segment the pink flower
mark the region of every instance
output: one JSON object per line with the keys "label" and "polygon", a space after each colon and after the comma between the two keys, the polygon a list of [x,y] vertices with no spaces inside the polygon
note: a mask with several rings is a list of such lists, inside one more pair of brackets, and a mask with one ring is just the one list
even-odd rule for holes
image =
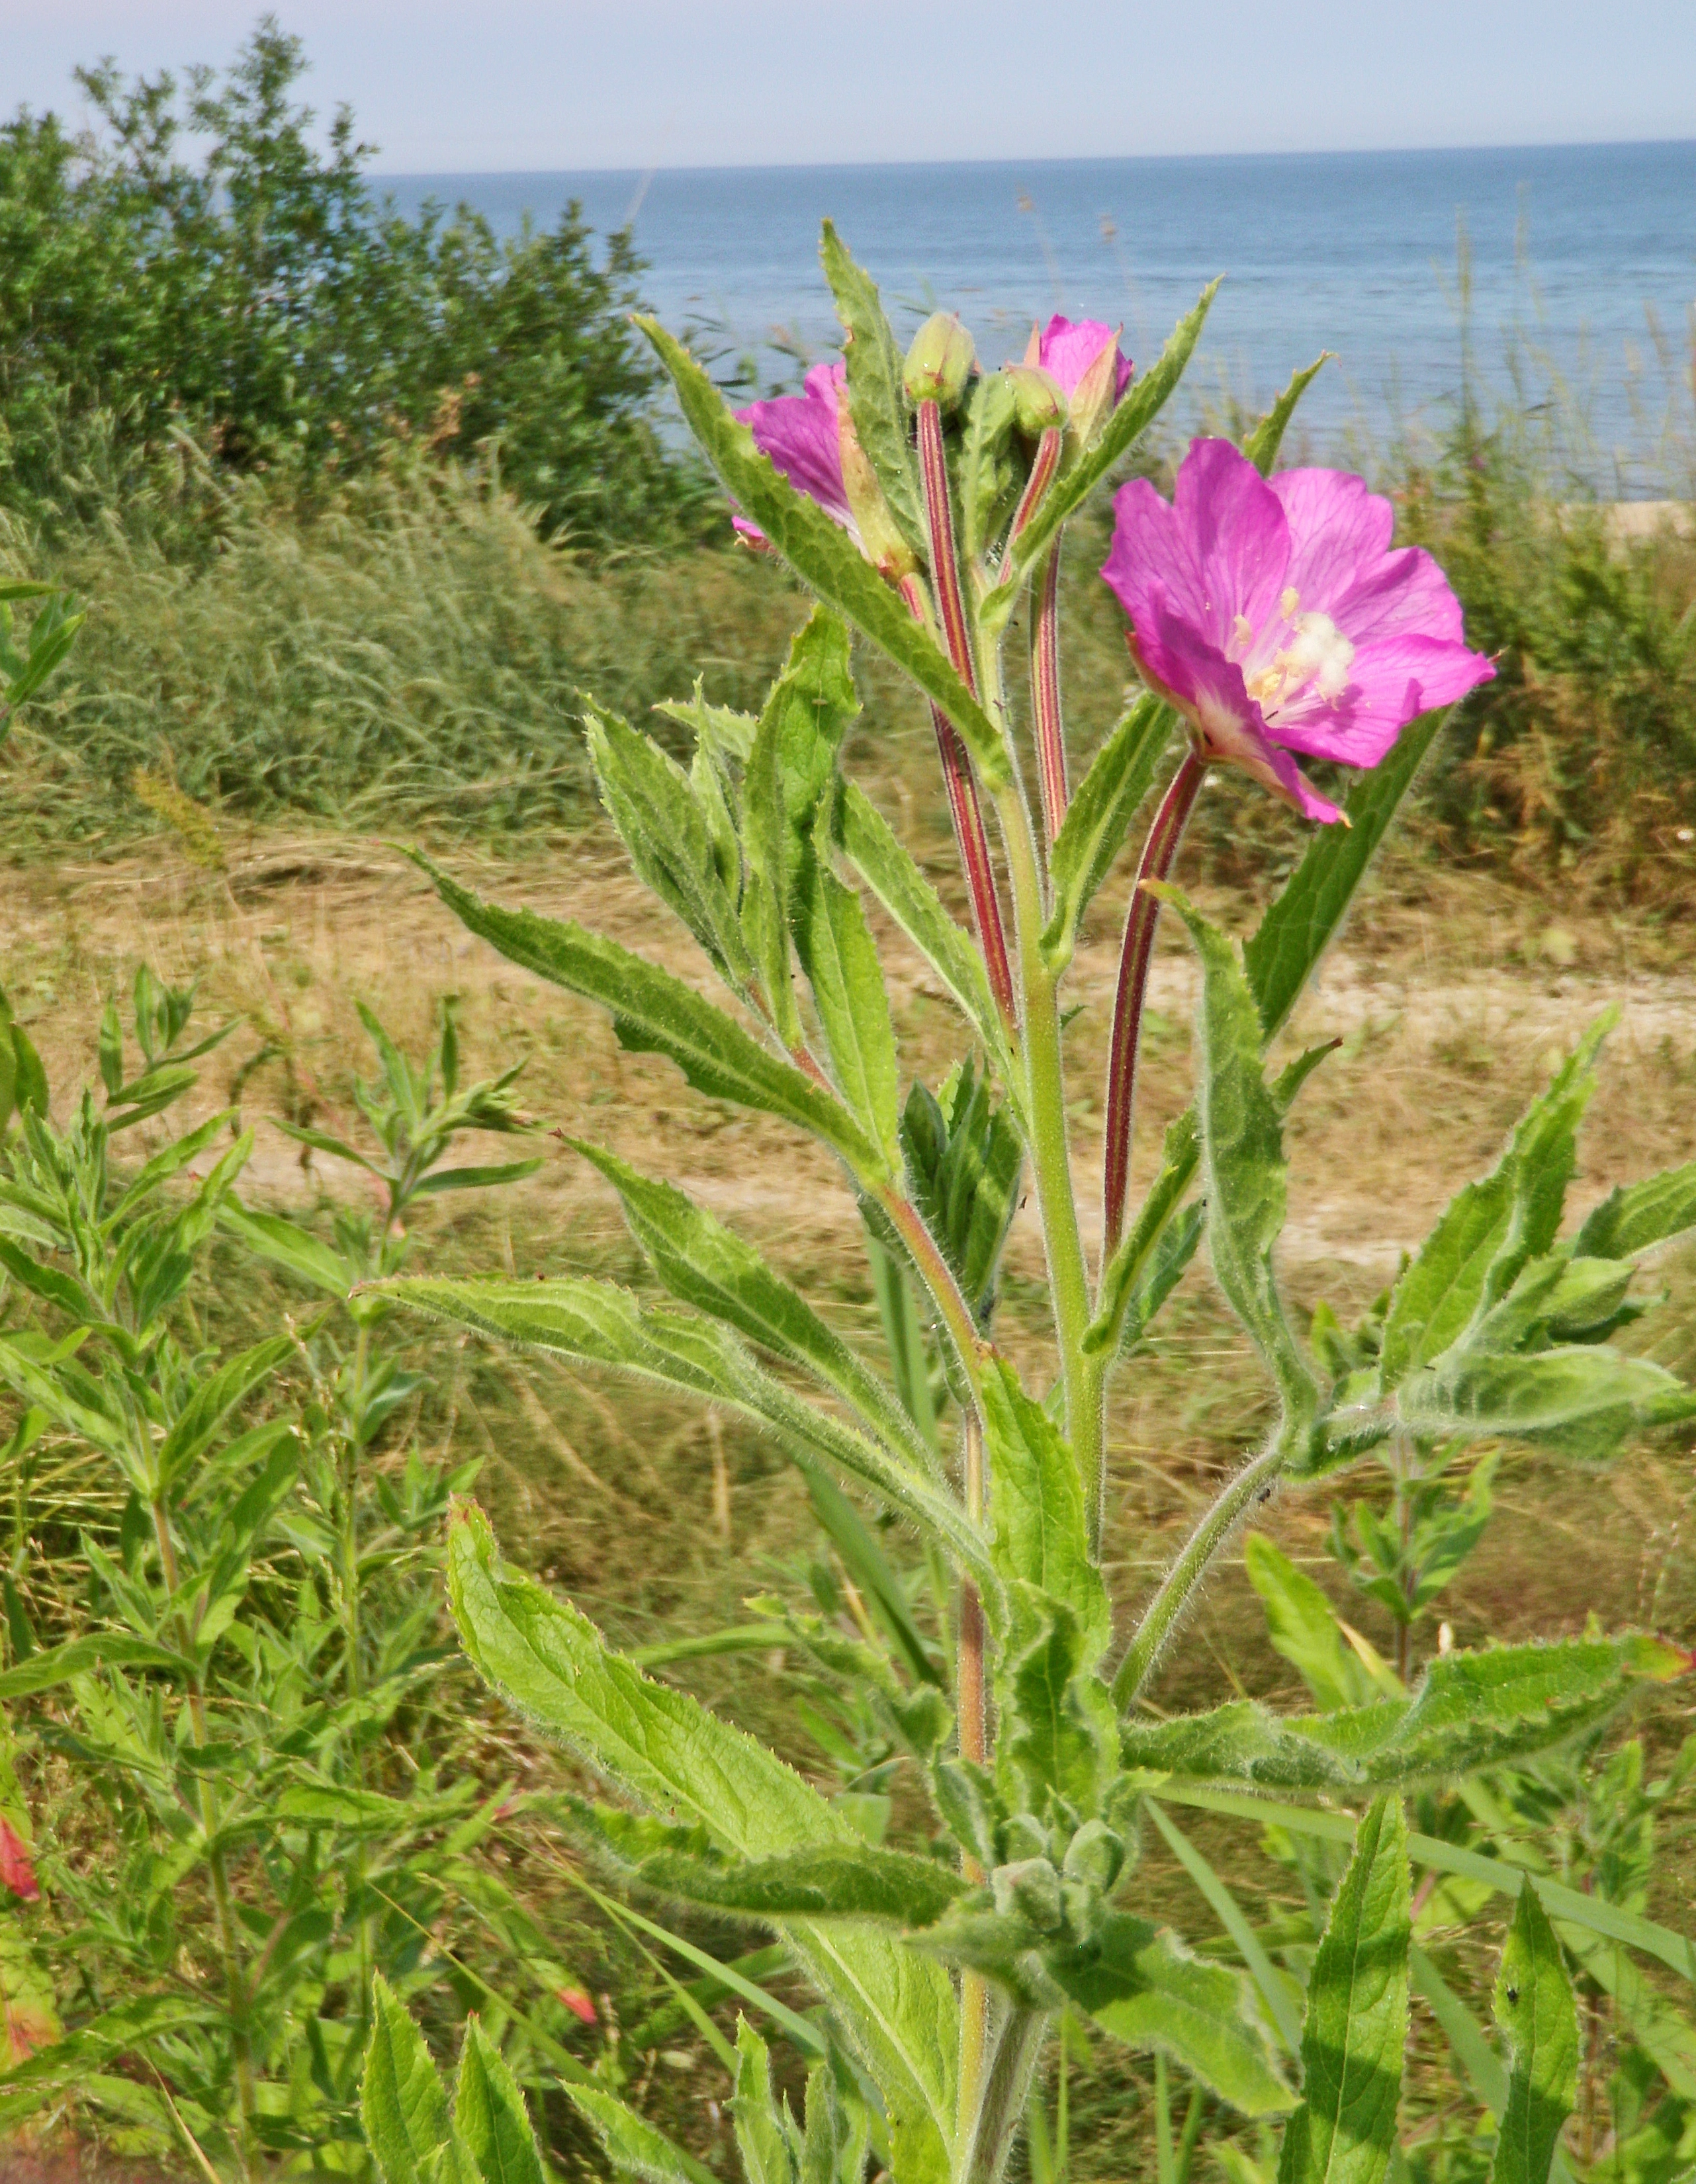
{"label": "pink flower", "polygon": [[566,1986],[557,1991],[557,1999],[585,2025],[593,2026],[599,2021],[593,2001],[587,1992],[580,1987]]}
{"label": "pink flower", "polygon": [[[1035,330],[1026,361],[1038,365],[1052,376],[1069,399],[1094,368],[1100,366],[1100,376],[1104,381],[1110,368],[1112,376],[1112,406],[1117,406],[1130,382],[1134,368],[1130,360],[1118,354],[1118,331],[1097,321],[1073,322],[1057,314],[1040,332]],[[1113,359],[1110,367],[1102,360],[1110,350]]]}
{"label": "pink flower", "polygon": [[1131,481],[1116,495],[1114,542],[1102,573],[1130,616],[1130,646],[1145,680],[1186,716],[1203,756],[1239,766],[1308,818],[1331,822],[1342,814],[1306,784],[1292,752],[1370,769],[1386,757],[1403,727],[1420,713],[1453,703],[1495,672],[1488,659],[1465,646],[1460,605],[1437,564],[1420,549],[1391,549],[1393,509],[1356,476],[1319,469],[1292,470],[1265,480],[1230,442],[1199,438],[1186,454],[1169,505],[1146,481]]}
{"label": "pink flower", "polygon": [[[845,385],[845,365],[839,363],[817,365],[806,374],[803,394],[756,402],[735,414],[751,428],[756,444],[795,488],[814,500],[860,543],[845,483],[840,437],[840,396]],[[762,532],[742,515],[734,516],[736,530],[752,543],[764,543]]]}

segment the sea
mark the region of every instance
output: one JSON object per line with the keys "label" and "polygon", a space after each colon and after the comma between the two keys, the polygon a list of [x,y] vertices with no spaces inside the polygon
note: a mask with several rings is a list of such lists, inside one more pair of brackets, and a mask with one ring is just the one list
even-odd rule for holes
{"label": "sea", "polygon": [[1132,357],[1147,362],[1207,281],[1225,276],[1187,382],[1191,421],[1266,402],[1293,370],[1325,350],[1335,357],[1303,404],[1303,431],[1311,453],[1342,452],[1440,437],[1468,385],[1494,421],[1529,430],[1603,493],[1632,498],[1690,489],[1696,302],[1696,142],[1509,148],[992,163],[379,176],[375,186],[413,214],[427,201],[475,207],[503,235],[553,224],[572,202],[601,233],[628,226],[646,265],[642,287],[659,316],[774,388],[834,348],[837,329],[817,257],[819,222],[827,215],[876,279],[900,334],[937,306],[962,313],[987,363],[1021,353],[1032,323],[1057,311],[1122,324]]}

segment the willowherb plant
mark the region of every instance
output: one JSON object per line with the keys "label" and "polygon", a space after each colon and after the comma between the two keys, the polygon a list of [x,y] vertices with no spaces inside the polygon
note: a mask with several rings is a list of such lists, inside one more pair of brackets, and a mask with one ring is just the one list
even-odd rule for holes
{"label": "willowherb plant", "polygon": [[[1146,689],[1070,788],[1056,637],[1063,526],[1134,450],[1178,382],[1208,307],[1205,296],[1149,372],[1132,379],[1109,328],[1053,321],[1016,369],[974,374],[970,337],[940,314],[900,355],[872,285],[826,226],[823,256],[845,328],[845,359],[795,397],[733,415],[682,346],[644,326],[744,525],[818,598],[758,718],[690,701],[666,709],[695,735],[690,766],[593,706],[588,732],[603,798],[638,872],[700,942],[731,1006],[579,925],[489,905],[427,866],[447,905],[510,960],[606,1009],[624,1046],[669,1057],[696,1089],[807,1132],[835,1156],[889,1270],[915,1294],[940,1377],[900,1342],[890,1384],[756,1251],[678,1190],[588,1145],[672,1303],[650,1305],[604,1280],[398,1280],[384,1286],[418,1310],[731,1408],[763,1426],[808,1476],[865,1492],[923,1540],[939,1612],[928,1636],[900,1582],[865,1586],[857,1632],[792,1615],[775,1627],[873,1706],[954,1847],[946,1861],[873,1844],[776,1755],[609,1648],[580,1612],[502,1566],[484,1518],[461,1504],[449,1544],[451,1599],[471,1657],[505,1698],[589,1762],[626,1802],[575,1813],[590,1852],[642,1889],[774,1928],[825,2012],[786,2025],[812,2064],[803,2123],[775,2100],[763,2040],[743,2024],[731,2110],[751,2184],[860,2176],[873,2159],[901,2184],[988,2184],[1001,2174],[1056,2020],[1068,2011],[1282,2135],[1280,2177],[1375,2184],[1399,2158],[1397,2116],[1408,2016],[1413,1860],[1518,1898],[1497,1997],[1500,2058],[1454,1997],[1460,2052],[1499,2123],[1493,2173],[1543,2183],[1570,2100],[1576,2026],[1560,1936],[1608,1935],[1692,1975],[1687,1944],[1643,1918],[1408,1829],[1404,1791],[1564,1745],[1690,1659],[1643,1634],[1442,1654],[1411,1691],[1339,1690],[1325,1709],[1285,1719],[1247,1702],[1174,1720],[1140,1702],[1220,1548],[1276,1488],[1308,1489],[1377,1449],[1522,1439],[1587,1459],[1696,1412],[1696,1393],[1611,1343],[1640,1254],[1696,1223],[1696,1164],[1611,1196],[1563,1240],[1563,1205],[1603,1026],[1592,1031],[1524,1118],[1492,1174],[1459,1193],[1394,1286],[1370,1344],[1303,1346],[1284,1311],[1275,1264],[1287,1195],[1282,1119],[1325,1050],[1268,1060],[1452,703],[1490,673],[1428,556],[1392,549],[1389,505],[1337,472],[1270,472],[1306,370],[1246,440],[1193,446],[1169,507],[1145,483],[1123,487],[1107,567]],[[1100,1546],[1115,1377],[1205,1238],[1215,1279],[1275,1390],[1278,1416],[1146,1602],[1112,1598]],[[1315,1947],[1280,1967],[1215,1873],[1200,1869],[1241,1967],[1196,1953],[1138,1907],[1136,1855],[1144,1819],[1187,1849],[1165,1808],[1186,1802],[1252,1818],[1274,1791],[1282,1825],[1344,1847]],[[840,761],[856,712],[850,628],[907,672],[929,704],[973,911],[968,937]],[[1163,767],[1169,773],[1130,894],[1110,1048],[1100,1259],[1086,1254],[1062,1050],[1063,1000],[1079,928]],[[1319,822],[1304,860],[1241,949],[1169,884],[1188,811],[1211,767],[1242,772]],[[1139,1022],[1156,918],[1169,901],[1200,959],[1197,1089],[1140,1208],[1127,1190]],[[907,1095],[866,894],[928,961],[962,1018],[961,1068]],[[996,1268],[1027,1168],[1040,1220],[1055,1334],[1046,1384],[1022,1379],[991,1338]],[[395,2098],[428,2064],[392,2023],[365,2120],[377,2160],[396,2179],[436,2159],[494,2173],[449,2120],[445,2096]],[[621,2170],[679,2181],[700,2168],[608,2092],[569,2087]],[[1032,753],[1020,749],[1004,688],[1003,638],[1028,599]],[[1342,811],[1304,779],[1300,755],[1363,770]]]}

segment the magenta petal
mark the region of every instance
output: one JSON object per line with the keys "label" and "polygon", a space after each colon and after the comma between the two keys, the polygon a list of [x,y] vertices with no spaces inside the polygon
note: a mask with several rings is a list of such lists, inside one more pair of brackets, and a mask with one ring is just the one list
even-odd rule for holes
{"label": "magenta petal", "polygon": [[[1068,398],[1105,348],[1117,344],[1118,331],[1099,321],[1073,322],[1056,314],[1039,337],[1039,364],[1055,379]],[[1122,396],[1133,372],[1130,360],[1120,357],[1115,367],[1115,404]]]}
{"label": "magenta petal", "polygon": [[1290,552],[1289,530],[1282,506],[1259,473],[1232,443],[1218,439],[1197,439],[1191,443],[1177,475],[1173,506],[1174,527],[1186,559],[1181,579],[1175,567],[1168,585],[1174,604],[1186,613],[1221,652],[1243,653],[1239,620],[1257,633],[1269,620],[1285,586]]}
{"label": "magenta petal", "polygon": [[1493,677],[1494,668],[1487,657],[1446,639],[1414,635],[1382,638],[1360,646],[1350,665],[1348,684],[1332,705],[1314,695],[1280,710],[1270,724],[1270,733],[1286,748],[1358,767],[1374,767],[1386,755],[1403,728],[1420,714],[1455,703],[1474,688]]}
{"label": "magenta petal", "polygon": [[1286,583],[1298,593],[1301,610],[1322,612],[1340,623],[1336,604],[1386,554],[1393,532],[1394,514],[1390,501],[1371,493],[1360,477],[1331,470],[1299,469],[1275,475],[1267,483],[1284,509],[1292,540]]}
{"label": "magenta petal", "polygon": [[1422,635],[1459,644],[1464,640],[1462,609],[1441,568],[1423,549],[1406,549],[1386,554],[1375,567],[1363,571],[1355,585],[1340,599],[1331,616],[1357,645],[1398,636]]}
{"label": "magenta petal", "polygon": [[[1184,574],[1173,509],[1148,481],[1138,479],[1126,482],[1114,497],[1114,530],[1109,553],[1100,574],[1116,595],[1136,632],[1153,631],[1157,598],[1169,597],[1173,586]],[[1199,611],[1200,599],[1189,597],[1187,588],[1182,605]]]}
{"label": "magenta petal", "polygon": [[806,373],[804,395],[756,402],[735,414],[750,426],[756,443],[793,486],[815,501],[844,528],[853,528],[843,479],[838,422],[838,389],[846,379],[842,365],[819,365]]}

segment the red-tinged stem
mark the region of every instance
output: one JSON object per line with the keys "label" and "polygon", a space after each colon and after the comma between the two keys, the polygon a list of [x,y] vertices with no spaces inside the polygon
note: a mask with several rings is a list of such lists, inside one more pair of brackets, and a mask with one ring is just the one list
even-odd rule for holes
{"label": "red-tinged stem", "polygon": [[1048,551],[1031,631],[1031,687],[1041,804],[1049,841],[1057,838],[1069,800],[1063,734],[1060,673],[1058,594],[1061,543],[1057,536]]}
{"label": "red-tinged stem", "polygon": [[958,572],[940,409],[934,400],[918,404],[918,441],[930,548],[932,574],[946,649],[951,663],[974,699],[979,695],[974,651]]}
{"label": "red-tinged stem", "polygon": [[1003,554],[999,581],[1005,583],[1013,572],[1013,547],[1035,514],[1057,471],[1063,444],[1063,432],[1057,427],[1048,427],[1041,434],[1028,479],[1012,521]]}
{"label": "red-tinged stem", "polygon": [[1158,900],[1146,890],[1144,882],[1166,878],[1207,771],[1207,761],[1191,751],[1186,755],[1155,816],[1141,860],[1124,932],[1112,1030],[1107,1101],[1103,1182],[1104,1235],[1103,1265],[1117,1245],[1123,1229],[1128,1191],[1135,1065],[1141,1016],[1153,942],[1160,910]]}
{"label": "red-tinged stem", "polygon": [[[1017,1011],[1001,903],[978,792],[966,747],[944,712],[933,703],[930,710],[957,845],[966,876],[975,932],[985,962],[996,1004],[1010,1033],[1017,1027]],[[903,579],[901,590],[916,619],[928,624],[929,618],[920,579],[912,574]]]}

